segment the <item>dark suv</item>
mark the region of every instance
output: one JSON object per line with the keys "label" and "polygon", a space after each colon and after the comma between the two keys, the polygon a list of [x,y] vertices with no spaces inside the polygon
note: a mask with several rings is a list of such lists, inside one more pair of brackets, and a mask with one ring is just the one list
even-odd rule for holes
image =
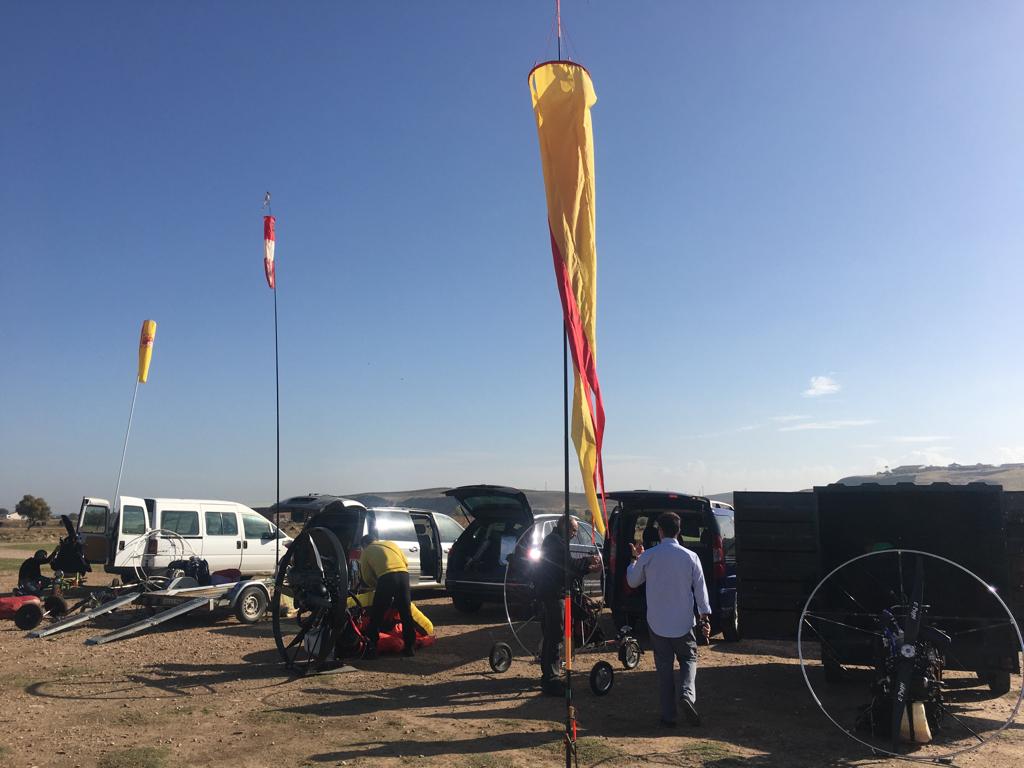
{"label": "dark suv", "polygon": [[[503,603],[506,572],[510,558],[519,557],[525,569],[517,578],[528,580],[531,564],[539,560],[541,541],[552,530],[560,514],[534,514],[525,495],[517,489],[491,485],[475,485],[449,489],[445,494],[456,499],[471,522],[450,550],[445,585],[456,609],[466,613],[477,611],[484,602]],[[588,523],[579,520],[579,531],[570,543],[572,558],[588,557],[598,552],[604,543],[597,534],[595,547],[592,529]],[[600,578],[587,580],[588,593],[599,590]],[[529,536],[523,536],[533,526]]]}
{"label": "dark suv", "polygon": [[605,542],[604,555],[607,581],[606,598],[617,626],[644,626],[646,614],[645,586],[633,589],[626,583],[626,569],[630,561],[630,543],[641,544],[648,548],[658,543],[657,519],[663,512],[674,512],[681,517],[680,544],[698,554],[706,581],[712,613],[712,634],[721,632],[727,641],[739,640],[736,594],[736,566],[734,536],[734,513],[731,505],[701,497],[669,492],[642,491],[611,492],[606,498],[615,504],[609,516],[608,536]]}

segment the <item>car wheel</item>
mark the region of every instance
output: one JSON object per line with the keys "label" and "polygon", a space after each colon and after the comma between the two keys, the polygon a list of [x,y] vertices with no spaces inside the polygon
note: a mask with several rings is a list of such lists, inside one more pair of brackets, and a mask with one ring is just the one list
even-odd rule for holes
{"label": "car wheel", "polygon": [[252,624],[257,622],[263,617],[268,603],[266,595],[262,589],[254,585],[244,588],[237,598],[235,605],[235,615],[239,622],[246,624]]}
{"label": "car wheel", "polygon": [[1009,692],[1011,688],[1011,677],[1009,671],[994,671],[985,675],[985,679],[991,692],[996,696],[1001,696]]}
{"label": "car wheel", "polygon": [[490,652],[488,660],[492,671],[499,673],[504,673],[510,668],[513,656],[511,646],[503,642],[498,642],[493,645]]}
{"label": "car wheel", "polygon": [[31,630],[40,624],[43,618],[43,607],[37,602],[31,602],[23,605],[16,610],[14,617],[15,625],[22,630]]}
{"label": "car wheel", "polygon": [[475,613],[482,607],[482,601],[470,598],[453,596],[452,599],[453,605],[458,612],[470,614]]}
{"label": "car wheel", "polygon": [[619,649],[619,659],[625,669],[630,670],[634,669],[639,665],[641,658],[641,650],[639,644],[635,639],[629,638],[623,642]]}
{"label": "car wheel", "polygon": [[605,696],[611,689],[614,682],[614,671],[611,665],[606,661],[599,661],[594,666],[591,671],[589,678],[590,687],[594,694],[598,696]]}
{"label": "car wheel", "polygon": [[43,602],[44,609],[53,619],[57,619],[68,613],[68,604],[64,598],[58,595],[49,595]]}

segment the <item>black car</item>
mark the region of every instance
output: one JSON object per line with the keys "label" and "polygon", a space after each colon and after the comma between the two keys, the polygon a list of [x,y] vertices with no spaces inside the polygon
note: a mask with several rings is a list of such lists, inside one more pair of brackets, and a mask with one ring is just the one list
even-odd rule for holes
{"label": "black car", "polygon": [[607,581],[606,598],[617,626],[644,626],[646,613],[646,587],[631,588],[626,581],[626,569],[630,561],[630,544],[642,544],[647,548],[658,544],[657,518],[664,512],[675,512],[681,519],[680,544],[698,554],[706,581],[712,613],[712,634],[721,632],[727,641],[739,640],[734,522],[734,513],[731,505],[681,493],[642,491],[612,492],[605,497],[615,504],[609,516],[608,536],[605,542],[604,555]]}
{"label": "black car", "polygon": [[[528,580],[529,563],[539,561],[541,543],[561,515],[555,514],[534,514],[524,493],[514,488],[490,485],[474,485],[450,489],[444,493],[456,499],[471,522],[450,550],[445,585],[457,610],[474,613],[486,602],[503,603],[506,572],[510,558],[517,557],[525,564],[523,578]],[[570,544],[572,557],[588,557],[601,551],[603,540],[593,532],[588,522],[579,521],[579,531]],[[588,580],[588,593],[599,589],[600,577]]]}

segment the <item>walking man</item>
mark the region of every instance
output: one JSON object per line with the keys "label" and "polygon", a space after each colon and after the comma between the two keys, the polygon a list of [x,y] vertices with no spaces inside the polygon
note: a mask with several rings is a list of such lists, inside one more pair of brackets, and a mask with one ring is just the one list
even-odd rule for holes
{"label": "walking man", "polygon": [[[696,554],[681,546],[676,538],[680,530],[680,518],[676,513],[665,512],[657,520],[660,543],[646,552],[643,546],[631,545],[633,560],[627,568],[626,578],[629,585],[635,589],[646,582],[647,620],[658,680],[662,727],[676,726],[677,704],[691,725],[698,726],[701,720],[695,706],[696,692],[697,647],[694,632],[694,606],[700,615],[700,630],[706,639],[710,633],[710,604],[701,564]],[[674,679],[674,666],[677,659],[680,665],[678,695]]]}

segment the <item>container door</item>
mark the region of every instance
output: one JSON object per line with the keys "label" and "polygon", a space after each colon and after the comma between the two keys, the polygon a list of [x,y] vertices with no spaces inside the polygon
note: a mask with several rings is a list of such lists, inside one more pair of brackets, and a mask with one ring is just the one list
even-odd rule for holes
{"label": "container door", "polygon": [[283,557],[286,550],[283,545],[285,538],[279,546],[276,539],[280,534],[276,528],[262,515],[245,507],[241,507],[242,528],[243,532],[241,570],[244,576],[270,575],[274,573],[276,566],[275,555],[276,551]]}
{"label": "container door", "polygon": [[232,569],[241,569],[243,540],[239,524],[239,516],[233,504],[202,504],[201,509],[205,534],[203,553],[211,572]]}
{"label": "container door", "polygon": [[86,560],[91,564],[106,564],[110,553],[111,524],[108,501],[100,498],[84,497],[81,504],[77,527],[77,533],[82,544]]}
{"label": "container door", "polygon": [[[412,519],[407,511],[377,509],[375,513],[377,534],[378,539],[391,541],[398,545],[405,555],[408,562],[410,584],[415,586],[423,579],[420,562],[420,545]],[[427,576],[426,581],[430,581],[432,577]]]}

